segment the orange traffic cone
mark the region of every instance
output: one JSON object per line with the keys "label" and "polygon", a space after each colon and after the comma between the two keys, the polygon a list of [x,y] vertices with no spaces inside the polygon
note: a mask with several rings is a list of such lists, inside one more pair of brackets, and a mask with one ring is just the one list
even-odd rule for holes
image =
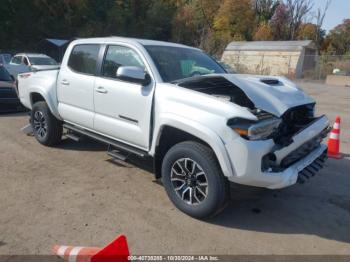
{"label": "orange traffic cone", "polygon": [[62,258],[66,261],[73,262],[126,262],[130,260],[128,260],[129,252],[126,237],[124,235],[120,236],[104,248],[88,247],[59,246],[57,245],[53,247],[54,254]]}
{"label": "orange traffic cone", "polygon": [[342,156],[340,153],[340,117],[338,116],[333,126],[333,128],[330,134],[330,136],[328,142],[328,157],[338,159],[342,158]]}

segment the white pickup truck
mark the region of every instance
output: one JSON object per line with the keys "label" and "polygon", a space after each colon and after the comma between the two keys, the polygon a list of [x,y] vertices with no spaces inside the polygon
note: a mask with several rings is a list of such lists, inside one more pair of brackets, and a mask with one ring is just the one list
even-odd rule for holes
{"label": "white pickup truck", "polygon": [[161,179],[168,195],[177,208],[194,217],[201,218],[212,216],[222,210],[229,198],[230,182],[272,189],[284,188],[312,177],[324,166],[327,146],[321,143],[329,131],[329,122],[326,116],[315,116],[315,102],[296,85],[283,77],[277,77],[229,74],[215,61],[199,49],[172,43],[127,38],[110,37],[78,40],[71,43],[66,52],[60,69],[25,73],[19,75],[19,97],[24,106],[31,110],[31,123],[35,137],[42,145],[51,146],[60,143],[62,135],[77,140],[84,135],[108,144],[109,154],[123,160],[130,154],[153,158],[155,177]]}

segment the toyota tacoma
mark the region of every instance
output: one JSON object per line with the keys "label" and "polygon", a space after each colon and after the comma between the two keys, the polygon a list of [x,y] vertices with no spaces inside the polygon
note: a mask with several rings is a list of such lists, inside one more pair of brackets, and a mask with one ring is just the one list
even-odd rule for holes
{"label": "toyota tacoma", "polygon": [[109,155],[124,160],[131,154],[152,158],[156,179],[160,178],[170,199],[178,209],[196,218],[210,217],[222,210],[229,199],[230,183],[273,189],[285,188],[314,176],[323,166],[326,159],[326,146],[321,143],[329,131],[329,122],[326,116],[315,116],[315,101],[302,91],[296,84],[283,77],[228,74],[222,66],[199,49],[173,43],[116,37],[75,40],[69,46],[59,69],[23,73],[19,75],[19,99],[31,112],[30,122],[36,139],[45,146],[55,146],[65,136],[78,141],[80,137],[87,136],[107,144]]}

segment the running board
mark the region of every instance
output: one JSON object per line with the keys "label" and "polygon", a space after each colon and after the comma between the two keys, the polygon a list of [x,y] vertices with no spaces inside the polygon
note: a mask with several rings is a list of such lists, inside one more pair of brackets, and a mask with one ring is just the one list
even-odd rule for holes
{"label": "running board", "polygon": [[66,137],[76,142],[80,142],[81,138],[78,136],[72,133],[69,133],[65,134]]}
{"label": "running board", "polygon": [[128,159],[128,154],[124,154],[121,152],[115,149],[113,149],[113,146],[109,145],[108,148],[107,154],[113,158],[116,159],[123,161],[126,161],[127,157]]}
{"label": "running board", "polygon": [[[125,151],[129,153],[134,154],[140,157],[144,157],[148,155],[148,153],[147,152],[142,150],[123,143],[92,132],[75,126],[64,122],[63,127],[67,129],[77,133],[91,138],[98,141],[106,144],[109,145],[109,149],[112,146],[118,150]],[[112,151],[116,151],[116,150],[110,150]]]}

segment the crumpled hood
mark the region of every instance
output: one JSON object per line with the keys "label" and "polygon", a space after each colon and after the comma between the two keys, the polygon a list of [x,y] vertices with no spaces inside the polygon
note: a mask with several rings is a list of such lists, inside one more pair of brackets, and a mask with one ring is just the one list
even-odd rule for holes
{"label": "crumpled hood", "polygon": [[[295,84],[286,78],[285,77],[244,75],[240,74],[223,74],[221,75],[241,89],[255,105],[258,108],[278,116],[283,115],[288,109],[302,105],[316,103],[313,99],[305,93]],[[268,80],[272,80],[277,83],[268,84]]]}

